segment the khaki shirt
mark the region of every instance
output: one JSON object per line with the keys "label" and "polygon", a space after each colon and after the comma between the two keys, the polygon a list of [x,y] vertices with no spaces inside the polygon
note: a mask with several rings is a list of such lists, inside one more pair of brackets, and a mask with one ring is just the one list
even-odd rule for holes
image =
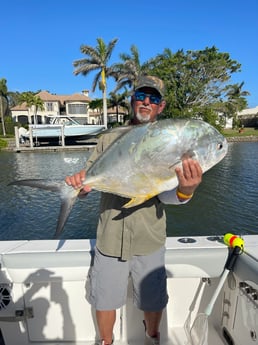
{"label": "khaki shirt", "polygon": [[[96,247],[104,254],[110,256],[118,257],[124,260],[128,260],[134,255],[147,255],[157,250],[164,245],[166,238],[166,215],[162,204],[157,196],[140,205],[126,209],[122,207],[129,199],[112,194],[101,192],[100,213],[97,231],[97,238]],[[121,133],[119,129],[102,135],[94,151],[87,162],[86,167],[86,171],[95,160]]]}

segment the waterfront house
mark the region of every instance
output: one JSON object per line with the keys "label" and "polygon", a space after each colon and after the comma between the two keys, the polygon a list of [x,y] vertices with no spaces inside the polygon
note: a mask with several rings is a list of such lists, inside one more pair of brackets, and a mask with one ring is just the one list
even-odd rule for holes
{"label": "waterfront house", "polygon": [[[47,122],[47,116],[66,115],[72,117],[82,124],[103,124],[103,116],[99,109],[92,110],[89,106],[91,100],[86,89],[81,93],[77,93],[70,95],[60,95],[52,94],[47,91],[41,91],[36,95],[44,102],[44,110],[38,109],[36,114],[35,106],[28,107],[26,102],[11,108],[12,117],[15,122],[19,122],[24,125],[29,124],[33,124],[35,117],[38,124],[43,124]],[[117,117],[117,109],[112,108],[108,110],[108,123],[114,122]],[[124,116],[127,115],[126,109],[119,107],[119,122],[123,122]]]}

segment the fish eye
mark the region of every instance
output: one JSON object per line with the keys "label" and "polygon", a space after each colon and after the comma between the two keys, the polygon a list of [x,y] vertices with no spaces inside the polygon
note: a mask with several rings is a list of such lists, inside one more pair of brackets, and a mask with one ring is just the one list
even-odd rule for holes
{"label": "fish eye", "polygon": [[217,149],[220,150],[223,148],[223,144],[222,143],[218,143],[217,145]]}

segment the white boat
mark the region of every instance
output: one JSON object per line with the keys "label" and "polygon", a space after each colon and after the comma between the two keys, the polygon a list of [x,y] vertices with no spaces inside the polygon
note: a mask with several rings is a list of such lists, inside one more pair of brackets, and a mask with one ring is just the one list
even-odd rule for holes
{"label": "white boat", "polygon": [[[0,241],[1,268],[0,273],[0,326],[2,337],[2,344],[6,345],[49,344],[93,345],[99,341],[94,311],[87,301],[87,273],[91,266],[94,249],[94,240],[35,240],[31,241]],[[189,345],[187,334],[197,315],[205,310],[221,280],[229,249],[218,237],[203,237],[181,238],[167,238],[166,262],[169,302],[164,312],[161,323],[161,345]],[[208,345],[258,345],[258,235],[247,235],[243,237],[245,244],[245,250],[237,259],[233,271],[228,274],[216,300],[211,314],[208,318]],[[144,332],[142,320],[142,312],[133,307],[131,283],[129,279],[127,304],[117,311],[117,318],[114,330],[115,345],[139,345],[144,343]]]}
{"label": "white boat", "polygon": [[28,140],[32,137],[34,142],[47,142],[56,141],[61,142],[63,137],[66,141],[72,141],[86,139],[92,136],[94,136],[105,130],[105,125],[94,125],[88,124],[84,125],[79,123],[75,119],[65,115],[58,115],[56,116],[48,117],[48,123],[44,124],[37,124],[29,125],[29,130],[22,134],[23,140]]}

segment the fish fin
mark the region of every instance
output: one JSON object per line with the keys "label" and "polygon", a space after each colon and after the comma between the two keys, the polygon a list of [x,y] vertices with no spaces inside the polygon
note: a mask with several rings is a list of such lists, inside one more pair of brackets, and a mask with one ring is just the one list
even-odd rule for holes
{"label": "fish fin", "polygon": [[193,159],[196,158],[196,152],[193,150],[190,150],[186,151],[181,157],[182,162],[184,159],[189,159],[189,158]]}
{"label": "fish fin", "polygon": [[169,170],[173,171],[176,167],[182,167],[182,164],[183,160],[190,159],[188,158],[195,159],[197,158],[196,153],[196,152],[192,150],[189,150],[185,152],[180,158],[181,159],[176,160],[170,167],[169,165]]}
{"label": "fish fin", "polygon": [[155,194],[149,194],[145,195],[139,195],[130,199],[130,201],[124,205],[123,204],[123,208],[131,208],[129,207],[137,206],[150,199],[155,196],[157,195]]}
{"label": "fish fin", "polygon": [[40,179],[28,179],[26,180],[20,180],[11,182],[9,185],[28,186],[34,188],[38,188],[54,192],[58,192],[60,196],[61,200],[61,204],[60,211],[58,218],[57,225],[55,233],[54,238],[58,238],[61,234],[63,230],[65,224],[68,218],[73,206],[80,191],[80,189],[74,189],[73,187],[69,186],[63,181],[54,180]]}
{"label": "fish fin", "polygon": [[119,137],[124,134],[131,130],[132,128],[132,126],[128,125],[124,125],[126,126],[121,126],[112,128],[107,130],[103,132],[101,132],[101,134],[106,133],[117,133],[121,135]]}
{"label": "fish fin", "polygon": [[61,203],[60,210],[57,223],[56,230],[54,235],[54,239],[58,239],[61,234],[63,230],[65,224],[68,218],[73,207],[77,197],[79,193],[79,191],[75,194],[70,194],[70,197],[62,197],[61,199]]}
{"label": "fish fin", "polygon": [[26,179],[24,180],[19,180],[9,183],[9,185],[28,186],[34,188],[38,188],[55,192],[59,192],[61,188],[60,184],[62,183],[58,180],[37,179]]}

